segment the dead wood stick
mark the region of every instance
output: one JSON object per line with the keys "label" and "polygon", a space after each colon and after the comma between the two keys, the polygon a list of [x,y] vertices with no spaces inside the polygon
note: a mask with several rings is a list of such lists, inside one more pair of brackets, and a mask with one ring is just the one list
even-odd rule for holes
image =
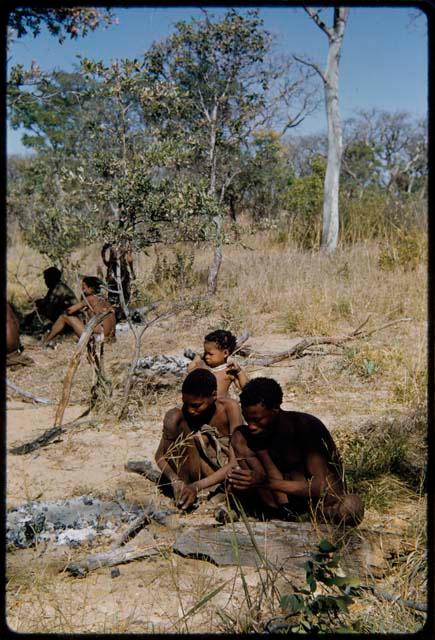
{"label": "dead wood stick", "polygon": [[6,382],[7,386],[11,388],[14,392],[23,397],[30,399],[35,402],[43,404],[50,405],[55,404],[53,400],[43,397],[36,396],[24,390],[20,387],[7,379]]}
{"label": "dead wood stick", "polygon": [[86,325],[77,345],[76,350],[72,358],[64,380],[61,399],[57,409],[54,423],[54,427],[57,427],[61,425],[66,407],[69,401],[73,379],[81,359],[83,353],[87,346],[95,328],[103,319],[111,313],[111,311],[106,311],[98,314],[91,319]]}
{"label": "dead wood stick", "polygon": [[164,548],[169,548],[168,543],[158,543],[142,547],[137,547],[130,545],[108,551],[90,555],[81,560],[67,564],[62,571],[64,570],[73,575],[83,577],[89,572],[104,566],[114,566],[127,563],[136,560],[156,555]]}
{"label": "dead wood stick", "polygon": [[112,550],[122,546],[134,535],[141,529],[152,521],[151,515],[147,512],[142,513],[139,517],[135,519],[127,529],[112,545]]}
{"label": "dead wood stick", "polygon": [[378,590],[374,585],[359,585],[364,589],[370,590],[377,598],[384,599],[390,602],[396,603],[407,608],[411,608],[419,611],[426,612],[427,610],[427,604],[418,602],[413,600],[405,599],[393,594]]}
{"label": "dead wood stick", "polygon": [[339,345],[344,342],[364,338],[369,336],[378,331],[402,322],[411,321],[413,318],[402,318],[373,329],[369,331],[361,331],[361,328],[368,322],[368,317],[358,328],[351,333],[337,336],[323,336],[304,338],[289,349],[278,353],[274,355],[256,358],[252,358],[248,357],[244,362],[245,366],[250,364],[262,366],[269,366],[285,359],[290,358],[299,358],[306,354],[302,353],[310,347],[325,344]]}
{"label": "dead wood stick", "polygon": [[49,444],[60,435],[75,427],[85,424],[94,424],[98,422],[98,418],[87,418],[81,419],[79,418],[62,426],[55,426],[47,430],[30,442],[20,445],[9,450],[9,453],[15,455],[23,455],[32,452]]}

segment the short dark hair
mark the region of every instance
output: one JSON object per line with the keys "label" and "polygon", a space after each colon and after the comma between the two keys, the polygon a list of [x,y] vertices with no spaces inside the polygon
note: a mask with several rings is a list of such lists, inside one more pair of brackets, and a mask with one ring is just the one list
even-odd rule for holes
{"label": "short dark hair", "polygon": [[61,279],[61,271],[56,267],[49,267],[43,271],[43,275],[45,279],[46,280],[50,282],[55,283],[59,282]]}
{"label": "short dark hair", "polygon": [[98,278],[94,276],[85,276],[82,278],[82,282],[92,289],[97,293],[99,293],[102,285],[102,281]]}
{"label": "short dark hair", "polygon": [[182,386],[182,393],[185,393],[200,397],[210,397],[217,389],[217,380],[213,373],[212,373],[206,369],[198,368],[189,373],[185,379]]}
{"label": "short dark hair", "polygon": [[229,331],[223,330],[216,330],[206,335],[203,342],[212,342],[216,343],[221,350],[229,349],[230,355],[234,350],[236,346],[237,341],[235,336]]}
{"label": "short dark hair", "polygon": [[283,394],[281,386],[274,379],[265,377],[259,377],[251,380],[245,385],[241,394],[240,395],[240,402],[243,407],[251,406],[257,404],[261,404],[269,410],[281,405],[283,398]]}

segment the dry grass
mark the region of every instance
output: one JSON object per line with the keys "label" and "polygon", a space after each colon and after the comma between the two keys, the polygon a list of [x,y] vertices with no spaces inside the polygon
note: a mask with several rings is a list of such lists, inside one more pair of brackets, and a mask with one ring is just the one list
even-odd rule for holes
{"label": "dry grass", "polygon": [[[216,299],[201,298],[187,311],[145,332],[141,354],[180,353],[187,346],[200,350],[203,336],[212,329],[227,328],[236,333],[247,327],[265,352],[273,338],[285,345],[289,339],[309,335],[334,335],[352,331],[370,314],[370,329],[406,316],[413,319],[336,349],[291,363],[283,362],[278,367],[248,370],[251,375],[273,375],[283,384],[288,408],[318,414],[330,427],[345,460],[351,488],[362,493],[367,506],[365,526],[388,529],[393,518],[401,522],[406,553],[394,560],[381,588],[415,600],[425,599],[425,499],[420,490],[425,462],[426,338],[426,267],[415,258],[418,241],[404,240],[401,246],[390,248],[369,241],[339,249],[333,257],[301,250],[277,241],[274,232],[260,232],[243,239],[253,250],[226,245]],[[16,560],[21,551],[14,554],[9,565],[8,621],[17,631],[71,632],[175,632],[220,631],[225,633],[257,631],[277,605],[255,572],[245,576],[240,568],[217,571],[205,563],[164,556],[156,563],[134,563],[125,569],[126,579],[140,580],[148,587],[131,596],[130,609],[116,615],[98,609],[99,593],[107,604],[118,588],[103,571],[92,581],[70,583],[52,569],[43,571],[35,555],[29,554],[28,567]],[[178,280],[173,249],[160,249],[171,270],[170,278],[156,283],[154,251],[136,257],[135,301],[138,306],[156,298],[174,299],[180,294],[203,297],[211,251],[197,248],[189,277]],[[56,352],[41,355],[36,345],[26,344],[29,355],[35,356],[36,367],[11,372],[12,380],[32,392],[58,399],[65,371],[75,346],[72,338],[62,339]],[[36,297],[45,292],[41,272],[48,265],[36,254],[18,242],[8,248],[8,297],[23,311],[29,310],[28,295]],[[359,621],[366,633],[416,631],[424,621],[422,615],[392,603],[381,602],[367,592],[352,612],[352,618]],[[128,434],[149,420],[160,421],[165,411],[178,401],[178,385],[164,389],[138,382],[132,391],[128,417],[120,424],[112,418],[107,429]],[[133,353],[133,340],[124,336],[107,351],[106,367],[114,387],[113,397],[98,408],[100,417],[114,417],[123,388],[127,366]],[[74,253],[71,283],[78,292],[78,273],[96,274],[100,259],[98,246],[84,248]],[[87,404],[91,367],[84,361],[73,384],[72,400]],[[144,610],[144,590],[157,593],[160,588],[167,598],[154,618]],[[84,477],[74,493],[96,493]],[[31,473],[25,491],[31,497]],[[218,594],[209,595],[231,578]],[[74,454],[74,442],[68,443],[70,454]],[[96,583],[105,585],[99,592]]]}

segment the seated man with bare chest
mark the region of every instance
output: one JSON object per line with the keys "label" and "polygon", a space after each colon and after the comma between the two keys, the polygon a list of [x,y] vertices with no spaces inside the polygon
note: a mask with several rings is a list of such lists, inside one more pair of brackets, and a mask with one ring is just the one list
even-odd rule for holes
{"label": "seated man with bare chest", "polygon": [[230,486],[243,503],[249,507],[254,505],[267,516],[288,519],[293,519],[306,511],[316,518],[353,526],[361,522],[364,512],[363,503],[358,496],[345,493],[343,470],[339,454],[330,433],[320,420],[309,414],[281,409],[283,395],[280,385],[273,379],[260,377],[252,380],[245,386],[240,396],[243,415],[247,424],[238,427],[234,432],[231,440],[238,463],[229,473]]}
{"label": "seated man with bare chest", "polygon": [[203,369],[195,369],[185,379],[182,386],[182,408],[175,407],[167,412],[164,418],[162,436],[155,457],[158,466],[169,483],[177,506],[185,510],[193,505],[199,491],[221,483],[226,477],[229,471],[236,463],[235,457],[229,442],[234,429],[243,422],[238,402],[229,398],[217,398],[217,385],[216,378],[210,371]]}

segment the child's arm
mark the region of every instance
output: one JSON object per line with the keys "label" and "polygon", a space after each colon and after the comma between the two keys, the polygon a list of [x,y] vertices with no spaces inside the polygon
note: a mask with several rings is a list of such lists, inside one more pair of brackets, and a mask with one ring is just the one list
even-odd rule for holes
{"label": "child's arm", "polygon": [[198,368],[204,368],[205,364],[201,357],[199,355],[195,355],[194,359],[187,366],[187,372],[189,373],[195,369]]}
{"label": "child's arm", "polygon": [[247,383],[249,379],[245,371],[241,368],[240,364],[234,361],[228,362],[227,375],[236,383],[241,391]]}

